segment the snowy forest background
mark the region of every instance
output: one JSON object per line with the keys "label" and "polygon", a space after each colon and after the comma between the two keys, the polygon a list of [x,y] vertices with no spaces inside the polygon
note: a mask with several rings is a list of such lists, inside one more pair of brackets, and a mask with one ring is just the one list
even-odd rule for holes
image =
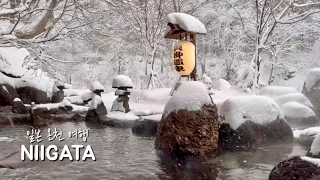
{"label": "snowy forest background", "polygon": [[[199,78],[206,73],[212,80],[225,79],[232,84],[251,88],[256,86],[256,82],[261,85],[282,85],[295,87],[301,90],[306,72],[312,68],[320,67],[320,2],[315,0],[179,0],[0,0],[0,53],[1,57],[0,64],[6,62],[5,53],[7,47],[27,48],[28,54],[24,64],[27,68],[36,72],[40,69],[47,76],[71,84],[76,88],[87,88],[94,80],[98,80],[107,89],[111,89],[112,78],[118,74],[124,74],[130,76],[136,88],[146,88],[149,75],[152,71],[157,73],[165,87],[172,87],[178,76],[172,65],[172,53],[173,40],[164,39],[165,32],[167,25],[167,14],[174,12],[183,12],[194,16],[203,22],[207,29],[208,35],[197,36],[197,69]],[[36,73],[35,76],[41,76],[43,73]]]}

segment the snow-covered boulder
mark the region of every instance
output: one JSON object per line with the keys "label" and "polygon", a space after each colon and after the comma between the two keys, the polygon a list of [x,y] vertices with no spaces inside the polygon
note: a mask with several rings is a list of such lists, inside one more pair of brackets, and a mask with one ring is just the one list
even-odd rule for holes
{"label": "snow-covered boulder", "polygon": [[12,112],[15,113],[21,114],[25,114],[29,113],[29,108],[27,108],[19,98],[15,98],[13,102],[12,108]]}
{"label": "snow-covered boulder", "polygon": [[[320,134],[318,133],[312,143],[309,151],[308,151],[306,156],[312,157],[315,158],[320,158]],[[320,162],[320,159],[319,160]]]}
{"label": "snow-covered boulder", "polygon": [[293,134],[290,127],[286,121],[280,108],[272,99],[262,96],[238,96],[227,99],[222,105],[219,114],[222,124],[219,130],[219,146],[225,151],[230,151],[253,148],[255,145],[259,144],[281,142],[286,142],[293,139]]}
{"label": "snow-covered boulder", "polygon": [[107,118],[107,120],[103,121],[103,124],[105,124],[108,126],[122,128],[132,128],[133,124],[140,118],[138,116],[134,115],[135,114],[131,111],[127,113],[116,111],[114,112],[112,112],[108,113]]}
{"label": "snow-covered boulder", "polygon": [[219,90],[225,90],[231,88],[231,86],[229,82],[223,79],[218,79],[216,83],[216,88]]}
{"label": "snow-covered boulder", "polygon": [[132,80],[127,76],[125,75],[116,75],[118,76],[114,77],[112,84],[112,87],[115,88],[132,88],[133,86]]}
{"label": "snow-covered boulder", "polygon": [[281,108],[284,114],[286,120],[289,124],[293,124],[303,126],[307,126],[315,124],[319,122],[315,114],[312,109],[305,105],[295,102],[289,102],[282,105]]}
{"label": "snow-covered boulder", "polygon": [[162,114],[158,114],[158,115],[145,116],[141,116],[139,120],[135,121],[134,125],[133,123],[132,131],[133,133],[140,136],[144,136],[148,137],[151,136],[155,136],[157,132],[158,125],[162,117]]}
{"label": "snow-covered boulder", "polygon": [[196,18],[188,14],[182,13],[171,13],[167,15],[168,21],[168,23],[176,24],[177,25],[182,29],[188,32],[191,32],[201,34],[206,34],[207,32],[207,31],[203,23]]}
{"label": "snow-covered boulder", "polygon": [[320,159],[316,159],[307,157],[302,157],[294,156],[279,163],[273,168],[269,175],[269,180],[290,180],[294,179],[307,180],[315,180],[320,179]]}
{"label": "snow-covered boulder", "polygon": [[216,152],[218,148],[218,130],[219,126],[217,108],[212,102],[210,97],[208,94],[206,85],[200,82],[193,81],[183,83],[177,90],[165,106],[162,118],[159,124],[156,140],[156,147],[167,152],[175,154],[185,154],[198,155],[202,153],[207,154]]}
{"label": "snow-covered boulder", "polygon": [[107,114],[107,110],[102,99],[99,95],[94,94],[91,101],[88,112],[87,113],[86,117],[86,121],[93,122],[101,122],[105,120],[107,118],[105,117]]}
{"label": "snow-covered boulder", "polygon": [[31,80],[24,79],[18,78],[14,78],[7,76],[4,74],[0,72],[0,105],[12,105],[14,98],[19,98],[25,103],[30,104],[31,102],[40,103],[47,103],[48,99],[46,91],[46,87],[42,86],[42,85]]}
{"label": "snow-covered boulder", "polygon": [[295,88],[291,87],[275,86],[267,86],[263,88],[259,91],[259,95],[264,96],[266,96],[273,99],[279,96],[280,96],[291,93],[298,93],[298,92]]}
{"label": "snow-covered boulder", "polygon": [[276,103],[280,106],[281,106],[286,103],[291,102],[296,102],[302,104],[311,108],[313,108],[313,106],[307,97],[301,93],[289,93],[287,94],[286,94],[279,96],[275,98],[274,99]]}
{"label": "snow-covered boulder", "polygon": [[302,93],[310,100],[316,110],[316,112],[320,118],[320,68],[316,68],[309,71],[305,79],[304,85]]}
{"label": "snow-covered boulder", "polygon": [[320,131],[320,127],[310,127],[312,128],[301,129],[303,130],[297,129],[293,130],[294,137],[296,141],[305,146],[310,146],[315,138],[315,137]]}

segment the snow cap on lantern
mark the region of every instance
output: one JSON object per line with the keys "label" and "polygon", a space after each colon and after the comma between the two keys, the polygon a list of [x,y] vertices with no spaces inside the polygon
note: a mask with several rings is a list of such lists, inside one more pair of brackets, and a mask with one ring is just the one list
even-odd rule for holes
{"label": "snow cap on lantern", "polygon": [[128,76],[124,75],[117,75],[113,80],[112,84],[112,88],[133,88],[133,84],[131,79]]}
{"label": "snow cap on lantern", "polygon": [[96,94],[100,96],[101,96],[101,92],[104,92],[104,88],[98,81],[94,81],[91,85],[90,90],[91,91]]}
{"label": "snow cap on lantern", "polygon": [[188,41],[179,41],[175,46],[173,52],[173,62],[175,70],[182,76],[185,75],[189,75],[193,70],[195,66],[195,47],[193,43]]}

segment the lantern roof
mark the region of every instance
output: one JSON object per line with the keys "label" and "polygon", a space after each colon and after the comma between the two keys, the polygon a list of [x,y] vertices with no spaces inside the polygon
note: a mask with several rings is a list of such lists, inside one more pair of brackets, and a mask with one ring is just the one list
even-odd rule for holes
{"label": "lantern roof", "polygon": [[204,25],[201,21],[194,17],[188,14],[182,13],[171,13],[167,16],[168,20],[168,26],[166,30],[165,37],[165,38],[176,39],[180,39],[186,36],[196,34],[207,34],[207,31]]}

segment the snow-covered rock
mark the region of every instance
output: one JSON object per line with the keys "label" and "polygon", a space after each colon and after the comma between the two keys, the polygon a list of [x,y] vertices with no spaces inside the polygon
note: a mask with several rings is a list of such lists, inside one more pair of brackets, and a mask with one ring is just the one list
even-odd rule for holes
{"label": "snow-covered rock", "polygon": [[303,157],[294,156],[280,162],[274,167],[270,173],[269,178],[269,180],[281,180],[279,179],[287,180],[292,179],[311,180],[316,180],[320,178],[320,159],[318,159],[307,157],[301,156]]}
{"label": "snow-covered rock", "polygon": [[295,88],[291,87],[275,86],[267,86],[263,88],[259,91],[259,95],[264,96],[265,96],[269,97],[273,99],[279,96],[280,96],[291,93],[298,93],[298,92]]}
{"label": "snow-covered rock", "polygon": [[175,93],[168,102],[164,109],[163,117],[164,116],[165,117],[174,111],[176,112],[184,109],[190,111],[199,111],[202,107],[203,105],[208,104],[212,104],[211,98],[210,97],[207,91],[207,87],[203,83],[195,81],[193,82],[186,82],[181,85],[176,91]]}
{"label": "snow-covered rock", "polygon": [[195,155],[211,153],[216,153],[218,148],[218,132],[219,126],[217,108],[213,103],[207,91],[206,85],[200,82],[194,81],[181,83],[181,85],[173,95],[165,107],[162,118],[159,124],[156,139],[156,147],[162,150],[173,154],[186,155]]}
{"label": "snow-covered rock", "polygon": [[313,69],[312,69],[308,72],[306,77],[305,79],[305,83],[304,87],[305,87],[307,92],[310,92],[314,86],[315,86],[317,82],[320,82],[320,68],[315,68]]}
{"label": "snow-covered rock", "polygon": [[135,121],[139,119],[139,117],[133,114],[135,113],[131,112],[125,113],[121,112],[110,112],[110,114],[109,112],[107,116],[110,120],[111,119],[122,121]]}
{"label": "snow-covered rock", "polygon": [[282,112],[279,106],[271,99],[267,97],[259,96],[236,96],[228,99],[222,104],[221,109],[219,113],[222,122],[229,124],[234,130],[241,126],[241,125],[247,121],[253,122],[257,124],[264,125],[272,122],[278,119],[283,119],[284,117]]}
{"label": "snow-covered rock", "polygon": [[223,103],[219,112],[220,119],[222,123],[219,132],[219,146],[224,151],[232,151],[250,149],[260,144],[264,144],[291,141],[293,138],[293,134],[290,127],[286,121],[280,108],[272,99],[262,96],[236,96],[228,99]]}
{"label": "snow-covered rock", "polygon": [[57,109],[61,107],[72,107],[72,104],[67,100],[63,100],[63,101],[59,103],[55,103],[41,104],[37,104],[34,109],[40,109],[38,108],[50,110],[53,109]]}
{"label": "snow-covered rock", "polygon": [[[307,156],[314,157],[312,158],[320,158],[320,139],[320,134],[318,133],[312,143],[310,149],[307,154]],[[319,163],[320,161],[320,159],[319,159]]]}
{"label": "snow-covered rock", "polygon": [[92,100],[89,107],[89,110],[92,110],[97,109],[98,105],[102,103],[103,103],[103,101],[101,97],[97,95],[93,95]]}
{"label": "snow-covered rock", "polygon": [[315,137],[320,131],[320,127],[310,127],[312,128],[301,129],[303,130],[297,129],[293,130],[293,134],[295,139],[296,140],[301,144],[303,145],[310,146],[312,143]]}
{"label": "snow-covered rock", "polygon": [[207,31],[203,23],[202,23],[196,18],[188,14],[182,13],[170,13],[167,17],[169,23],[176,24],[182,29],[186,31],[191,32],[202,34],[206,34],[207,32]]}
{"label": "snow-covered rock", "polygon": [[281,108],[284,114],[286,120],[290,123],[292,123],[304,126],[306,125],[310,125],[314,124],[318,122],[318,120],[315,113],[314,113],[312,109],[305,105],[295,102],[289,102],[282,105]]}
{"label": "snow-covered rock", "polygon": [[102,91],[103,92],[104,91],[104,87],[99,83],[101,82],[95,81],[91,84],[90,89],[90,91],[94,92],[95,91]]}
{"label": "snow-covered rock", "polygon": [[140,117],[140,119],[136,121],[133,125],[132,130],[133,133],[140,136],[155,136],[157,132],[158,125],[162,117],[162,114],[156,114],[158,115],[144,116]]}
{"label": "snow-covered rock", "polygon": [[289,102],[297,102],[304,105],[309,107],[312,108],[313,108],[313,106],[309,100],[304,94],[300,93],[289,93],[287,94],[286,94],[279,96],[275,98],[274,99],[276,103],[280,106],[281,106],[286,103]]}
{"label": "snow-covered rock", "polygon": [[112,87],[115,88],[124,87],[128,88],[132,88],[133,86],[132,80],[127,76],[125,75],[116,75],[118,76],[114,77],[112,84]]}
{"label": "snow-covered rock", "polygon": [[80,96],[85,93],[90,92],[92,92],[88,89],[64,89],[63,92],[64,90],[64,95],[65,97],[76,96]]}

